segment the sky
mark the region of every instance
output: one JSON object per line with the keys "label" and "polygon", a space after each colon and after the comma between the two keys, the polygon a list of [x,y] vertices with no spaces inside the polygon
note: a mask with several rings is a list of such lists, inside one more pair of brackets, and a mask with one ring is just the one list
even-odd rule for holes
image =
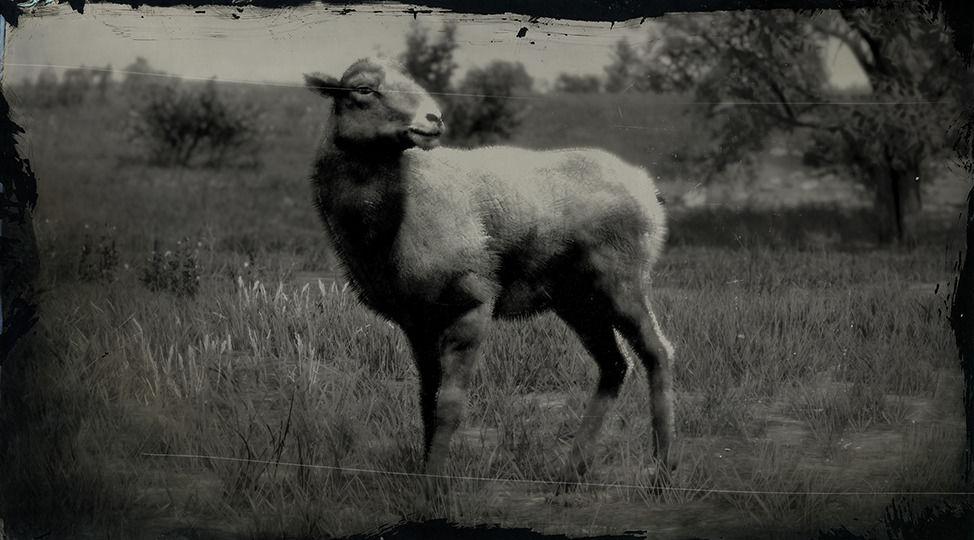
{"label": "sky", "polygon": [[[342,15],[333,7],[311,6],[289,9],[267,10],[253,7],[159,8],[142,7],[136,10],[124,5],[88,4],[81,16],[65,5],[45,7],[33,16],[22,17],[19,27],[8,32],[4,60],[4,79],[12,82],[34,78],[47,65],[58,71],[71,67],[111,65],[117,75],[138,56],[144,56],[153,67],[182,77],[264,83],[301,85],[301,75],[312,70],[339,75],[354,58],[378,53],[397,57],[404,47],[405,36],[413,24],[423,25],[435,36],[445,21],[457,21],[459,46],[455,54],[460,76],[469,67],[486,64],[495,59],[522,62],[542,89],[561,72],[602,74],[617,40],[626,39],[642,45],[657,22],[634,20],[616,24],[544,19],[532,22],[521,16],[467,16],[441,12],[411,16],[402,14],[403,4],[351,6],[356,11]],[[862,74],[850,53],[832,43],[827,54],[837,87],[862,83]],[[516,37],[522,27],[529,29],[524,37]]]}

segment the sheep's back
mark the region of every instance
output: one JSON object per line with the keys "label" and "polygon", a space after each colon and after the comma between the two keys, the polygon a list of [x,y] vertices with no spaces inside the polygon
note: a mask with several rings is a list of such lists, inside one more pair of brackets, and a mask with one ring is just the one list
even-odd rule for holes
{"label": "sheep's back", "polygon": [[652,179],[643,169],[629,164],[608,152],[592,149],[575,149],[535,151],[512,147],[486,147],[470,150],[439,148],[428,152],[411,151],[409,171],[426,171],[411,180],[439,198],[434,206],[455,208],[455,215],[463,215],[465,224],[456,228],[465,235],[485,235],[481,244],[499,251],[528,243],[543,256],[553,256],[566,245],[606,242],[605,236],[625,236],[642,241],[650,261],[655,260],[665,236],[665,217]]}

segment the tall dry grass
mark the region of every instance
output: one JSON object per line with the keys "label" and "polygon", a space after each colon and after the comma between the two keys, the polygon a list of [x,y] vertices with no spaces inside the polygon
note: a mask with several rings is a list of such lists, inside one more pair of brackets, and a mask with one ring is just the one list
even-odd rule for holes
{"label": "tall dry grass", "polygon": [[[124,110],[23,111],[42,196],[36,220],[43,261],[41,319],[37,338],[44,351],[29,370],[28,428],[12,436],[15,451],[2,466],[2,509],[29,530],[69,536],[77,527],[122,537],[191,528],[256,537],[313,537],[348,534],[400,519],[421,516],[534,527],[548,531],[609,532],[651,527],[700,533],[729,527],[816,528],[874,509],[878,520],[887,496],[845,496],[852,491],[954,490],[963,429],[954,348],[944,309],[955,255],[946,244],[951,225],[933,220],[923,247],[911,252],[870,247],[862,216],[815,207],[770,214],[705,210],[674,212],[673,239],[654,276],[654,297],[663,327],[675,345],[679,467],[668,490],[653,489],[647,387],[641,368],[629,377],[603,436],[589,482],[574,497],[552,498],[554,480],[595,379],[595,367],[568,329],[552,316],[495,326],[472,384],[467,416],[453,446],[448,470],[457,477],[451,497],[433,508],[418,500],[421,442],[415,371],[401,332],[363,309],[333,272],[333,262],[309,201],[306,179],[322,112],[282,93],[278,132],[260,170],[165,169],[139,163],[116,136]],[[151,264],[153,249],[188,259],[200,274],[196,294],[146,286],[147,267],[163,282],[185,265]],[[112,258],[84,255],[85,237],[114,246]],[[832,245],[808,240],[829,221],[841,225]],[[55,134],[85,133],[84,144],[62,145]],[[95,279],[83,279],[79,259],[87,259]]]}

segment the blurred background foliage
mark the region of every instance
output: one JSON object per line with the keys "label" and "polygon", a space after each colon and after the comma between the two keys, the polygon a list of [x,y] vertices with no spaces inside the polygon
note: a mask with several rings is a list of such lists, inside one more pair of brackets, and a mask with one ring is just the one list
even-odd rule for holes
{"label": "blurred background foliage", "polygon": [[496,60],[485,66],[470,68],[459,83],[452,83],[452,75],[457,66],[453,58],[457,45],[457,26],[453,23],[446,23],[436,40],[431,39],[428,30],[418,25],[413,27],[406,40],[406,48],[399,59],[407,72],[437,97],[443,106],[448,129],[444,141],[447,145],[467,147],[501,142],[510,139],[524,120],[528,105],[526,98],[533,92],[533,80],[522,64]]}
{"label": "blurred background foliage", "polygon": [[[883,244],[916,245],[925,206],[940,208],[942,196],[924,194],[948,172],[959,129],[953,129],[974,86],[950,44],[944,25],[915,3],[892,0],[887,9],[824,11],[809,15],[792,11],[761,11],[665,16],[647,30],[642,44],[623,39],[616,44],[602,73],[563,73],[539,86],[522,63],[498,60],[459,72],[455,55],[462,30],[452,21],[435,30],[416,24],[406,36],[399,62],[441,103],[448,126],[444,144],[462,147],[506,143],[532,147],[599,146],[650,169],[666,188],[669,202],[691,206],[716,202],[722,192],[746,203],[773,193],[798,192],[778,197],[816,204],[827,202],[821,193],[832,190],[837,205],[870,208],[874,241]],[[125,130],[136,148],[127,158],[183,167],[259,166],[269,137],[279,130],[270,116],[294,120],[312,111],[314,99],[277,88],[246,88],[226,83],[183,80],[155,69],[144,57],[135,59],[116,83],[112,67],[68,69],[59,77],[49,68],[15,89],[22,103],[41,109],[123,105],[127,109]],[[830,83],[826,51],[835,46],[847,48],[861,68],[866,84],[841,89]]]}
{"label": "blurred background foliage", "polygon": [[[710,146],[696,148],[691,160],[701,177],[717,178],[733,164],[752,162],[774,134],[783,132],[798,135],[792,138],[807,165],[823,173],[840,173],[871,191],[876,230],[881,241],[915,244],[917,223],[922,206],[921,181],[936,173],[931,169],[953,153],[949,139],[957,134],[945,129],[959,118],[962,104],[972,95],[971,76],[960,61],[942,24],[917,3],[896,1],[883,9],[829,11],[810,15],[793,11],[731,12],[692,16],[665,16],[661,31],[636,52],[620,43],[611,66],[607,67],[608,87],[657,92],[687,92],[698,105],[690,110],[691,116],[712,139]],[[839,90],[830,86],[825,68],[824,45],[831,38],[850,50],[868,80],[865,89]]]}

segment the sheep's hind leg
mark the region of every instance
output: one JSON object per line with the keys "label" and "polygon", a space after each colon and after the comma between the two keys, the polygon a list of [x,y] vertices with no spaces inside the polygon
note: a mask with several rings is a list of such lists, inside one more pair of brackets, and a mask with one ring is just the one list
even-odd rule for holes
{"label": "sheep's hind leg", "polygon": [[648,375],[651,398],[654,455],[663,468],[661,479],[676,467],[676,461],[670,450],[674,436],[673,383],[673,348],[663,333],[648,301],[644,299],[642,302],[630,302],[630,309],[625,310],[617,326],[620,332],[633,348],[645,366]]}
{"label": "sheep's hind leg", "polygon": [[612,327],[608,319],[559,311],[559,316],[569,324],[598,365],[600,370],[596,391],[590,399],[580,425],[576,432],[560,491],[573,489],[583,478],[594,456],[597,439],[603,425],[605,416],[618,396],[628,368],[625,358],[619,349]]}
{"label": "sheep's hind leg", "polygon": [[427,485],[428,493],[442,494],[446,492],[445,466],[451,438],[461,421],[466,402],[468,382],[479,353],[479,348],[491,317],[489,305],[484,304],[465,313],[439,331],[415,332],[421,334],[411,336],[420,378],[420,398],[424,427],[425,471],[429,475]]}

